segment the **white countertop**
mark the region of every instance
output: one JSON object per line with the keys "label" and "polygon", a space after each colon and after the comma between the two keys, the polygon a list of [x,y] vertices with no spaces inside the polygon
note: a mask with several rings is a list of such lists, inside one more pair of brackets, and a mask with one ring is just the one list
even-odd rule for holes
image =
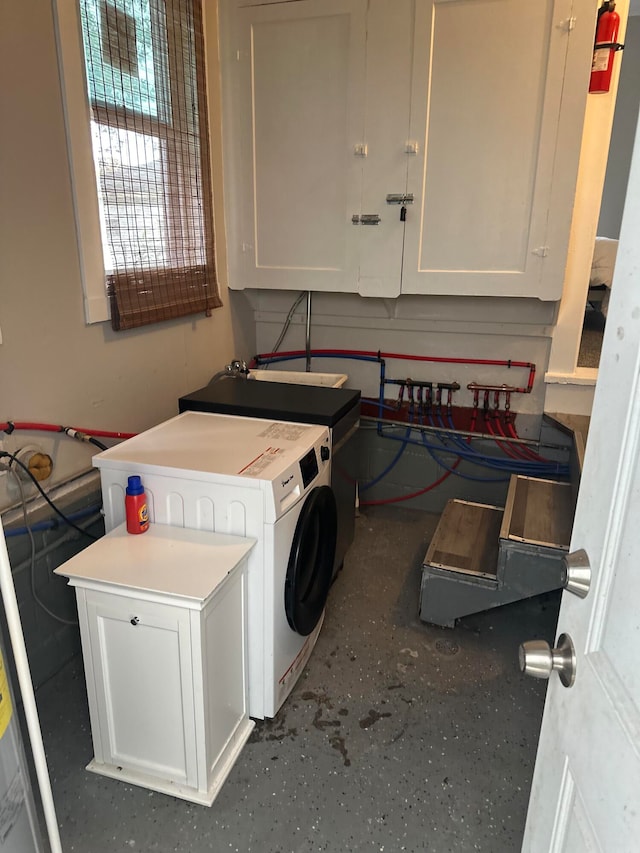
{"label": "white countertop", "polygon": [[55,573],[69,578],[72,585],[93,587],[106,584],[115,588],[111,592],[117,593],[119,589],[136,590],[145,593],[175,596],[194,602],[204,603],[227,576],[246,556],[254,545],[256,540],[231,535],[153,524],[144,534],[129,535],[124,524],[113,530],[56,569]]}

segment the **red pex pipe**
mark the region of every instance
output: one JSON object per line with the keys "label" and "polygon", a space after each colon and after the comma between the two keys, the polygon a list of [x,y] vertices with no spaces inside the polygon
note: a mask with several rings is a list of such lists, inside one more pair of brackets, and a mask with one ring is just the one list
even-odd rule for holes
{"label": "red pex pipe", "polygon": [[[401,502],[423,495],[434,489],[447,479],[452,473],[452,471],[445,471],[445,473],[436,480],[427,486],[412,493],[391,498],[366,501],[360,501],[360,506],[371,506],[382,505]],[[457,468],[461,461],[461,457],[458,458],[451,468],[453,469]]]}
{"label": "red pex pipe", "polygon": [[522,457],[513,450],[507,444],[503,444],[499,439],[498,433],[493,428],[491,424],[491,414],[485,414],[485,425],[488,433],[493,437],[496,444],[499,449],[508,456],[514,459],[521,461]]}
{"label": "red pex pipe", "polygon": [[[528,458],[533,461],[549,462],[550,461],[529,448],[523,445],[522,451],[526,453]],[[519,439],[519,436],[513,425],[513,423],[509,420],[507,423],[507,430],[509,434],[512,438]]]}
{"label": "red pex pipe", "polygon": [[[516,389],[524,393],[531,393],[535,376],[536,367],[534,363],[501,359],[456,358],[414,355],[402,353],[337,349],[310,350],[310,356],[323,356],[327,357],[336,356],[363,356],[381,359],[395,359],[447,364],[484,365],[493,366],[529,368],[529,376],[526,389]],[[300,358],[308,356],[306,350],[260,353],[254,358],[258,363],[263,359],[283,357]]]}
{"label": "red pex pipe", "polygon": [[[15,430],[42,431],[63,433],[68,427],[54,424],[35,422],[20,422],[8,421],[10,422],[0,423],[0,431],[10,434]],[[98,437],[126,439],[134,437],[137,433],[131,433],[117,432],[71,427],[71,429],[89,436]]]}
{"label": "red pex pipe", "polygon": [[507,442],[504,449],[509,448],[509,455],[515,454],[514,458],[518,458],[524,460],[531,461],[531,457],[527,455],[524,448],[522,448],[518,445],[511,444],[507,435],[502,425],[499,412],[496,412],[494,416],[497,433]]}

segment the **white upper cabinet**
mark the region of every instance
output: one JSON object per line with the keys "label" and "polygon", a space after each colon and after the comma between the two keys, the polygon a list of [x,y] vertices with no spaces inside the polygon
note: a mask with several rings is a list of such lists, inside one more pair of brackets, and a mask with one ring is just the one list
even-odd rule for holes
{"label": "white upper cabinet", "polygon": [[230,286],[349,292],[387,297],[409,294],[524,296],[556,301],[562,291],[594,32],[595,4],[592,0],[306,0],[248,5],[248,0],[228,0],[222,7],[224,157]]}

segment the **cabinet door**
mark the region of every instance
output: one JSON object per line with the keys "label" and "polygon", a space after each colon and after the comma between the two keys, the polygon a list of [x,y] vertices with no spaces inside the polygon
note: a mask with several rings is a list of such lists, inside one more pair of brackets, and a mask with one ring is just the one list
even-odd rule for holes
{"label": "cabinet door", "polygon": [[407,152],[411,88],[414,0],[370,0],[367,19],[367,70],[365,88],[365,142],[367,146],[362,194],[361,213],[380,215],[379,225],[357,225],[359,262],[358,291],[363,296],[395,297],[400,293],[404,231],[404,223],[401,217],[402,204],[387,204],[387,195],[401,195],[406,192],[408,157]]}
{"label": "cabinet door", "polygon": [[96,753],[97,760],[193,787],[197,785],[196,740],[194,727],[193,674],[188,610],[88,590],[86,600],[91,659],[96,698],[101,756]]}
{"label": "cabinet door", "polygon": [[238,9],[229,15],[229,26],[223,35],[226,214],[227,220],[230,288],[252,287],[352,291],[357,289],[357,227],[351,224],[352,215],[359,212],[364,157],[356,149],[363,141],[366,0],[300,0]]}
{"label": "cabinet door", "polygon": [[502,296],[531,296],[551,300],[559,298],[562,291],[593,40],[595,4],[589,0],[417,0],[410,133],[419,146],[417,155],[410,157],[408,187],[417,199],[407,216],[402,286],[402,293]]}

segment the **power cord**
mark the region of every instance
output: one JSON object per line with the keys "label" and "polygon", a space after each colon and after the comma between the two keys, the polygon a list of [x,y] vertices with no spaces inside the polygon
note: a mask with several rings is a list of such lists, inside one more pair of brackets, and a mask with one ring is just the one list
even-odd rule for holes
{"label": "power cord", "polygon": [[[27,510],[27,502],[22,481],[18,472],[9,465],[7,469],[13,476],[17,484],[20,493],[22,510],[25,527],[29,536],[31,549],[30,558],[30,585],[33,598],[38,605],[52,618],[56,621],[66,625],[77,626],[79,621],[62,617],[51,610],[41,599],[37,593],[35,579],[35,572],[36,546],[33,533],[28,523]],[[10,455],[3,452],[3,456]]]}

